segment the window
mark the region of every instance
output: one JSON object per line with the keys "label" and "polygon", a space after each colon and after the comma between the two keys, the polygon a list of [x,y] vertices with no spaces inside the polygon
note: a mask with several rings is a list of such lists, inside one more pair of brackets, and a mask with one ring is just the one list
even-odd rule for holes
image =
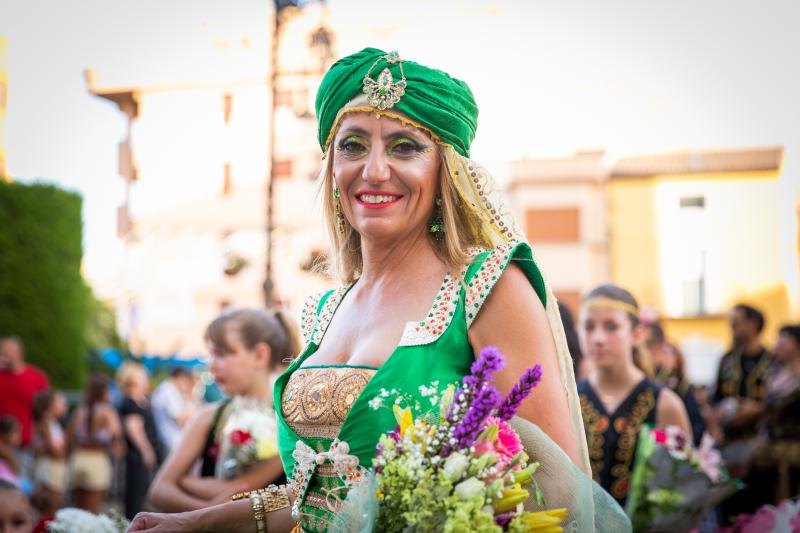
{"label": "window", "polygon": [[226,162],[224,165],[223,178],[223,195],[227,196],[231,193],[233,188],[232,177],[232,166],[230,162]]}
{"label": "window", "polygon": [[683,267],[682,284],[683,316],[695,316],[708,314],[706,291],[706,260],[707,250],[702,238],[706,224],[705,215],[705,196],[685,196],[679,198],[681,224],[684,229],[684,235],[692,235],[696,238],[688,238],[685,243],[685,261]]}
{"label": "window", "polygon": [[223,112],[224,120],[225,124],[229,124],[232,110],[233,99],[233,95],[230,93],[225,93],[223,96]]}
{"label": "window", "polygon": [[580,212],[578,208],[568,207],[566,208],[544,209],[529,209],[526,214],[526,228],[528,239],[534,243],[575,243],[580,241]]}

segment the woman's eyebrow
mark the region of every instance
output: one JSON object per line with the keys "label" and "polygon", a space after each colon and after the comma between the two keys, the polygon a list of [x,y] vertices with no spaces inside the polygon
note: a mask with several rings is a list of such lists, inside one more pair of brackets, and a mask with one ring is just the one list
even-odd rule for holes
{"label": "woman's eyebrow", "polygon": [[369,136],[368,132],[362,128],[355,126],[349,126],[344,128],[340,131],[339,136],[350,135],[354,134],[366,137]]}

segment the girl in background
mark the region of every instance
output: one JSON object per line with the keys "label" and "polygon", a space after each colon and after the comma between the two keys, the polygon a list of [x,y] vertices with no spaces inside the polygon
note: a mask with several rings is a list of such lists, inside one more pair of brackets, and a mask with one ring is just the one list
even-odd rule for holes
{"label": "girl in background", "polygon": [[[259,402],[264,410],[272,413],[272,374],[285,358],[298,354],[299,348],[296,336],[279,313],[250,309],[242,309],[225,313],[211,322],[204,335],[211,355],[209,367],[217,382],[228,396],[228,400],[202,408],[186,427],[183,436],[158,473],[150,489],[150,500],[158,508],[167,512],[178,512],[204,508],[228,500],[233,494],[266,486],[284,475],[279,456],[262,461],[242,475],[227,480],[215,477],[222,428],[243,400]],[[200,464],[200,477],[189,473],[198,460]]]}
{"label": "girl in background", "polygon": [[636,346],[643,331],[638,322],[639,308],[633,296],[624,289],[610,284],[596,287],[584,297],[579,318],[578,329],[584,355],[592,361],[589,377],[577,384],[589,449],[589,456],[594,479],[624,507],[628,493],[639,431],[646,422],[659,426],[676,425],[691,437],[691,429],[683,403],[674,392],[655,383],[636,364]]}
{"label": "girl in background", "polygon": [[52,516],[63,504],[63,495],[66,488],[66,455],[67,449],[64,431],[59,420],[66,415],[67,405],[64,396],[59,392],[49,389],[38,392],[35,396],[33,403],[33,444],[36,454],[34,477],[36,496],[35,504],[41,513],[46,516]]}
{"label": "girl in background", "polygon": [[26,496],[16,485],[4,479],[0,479],[0,532],[7,533],[31,533],[33,526],[33,512]]}
{"label": "girl in background", "polygon": [[109,379],[101,374],[94,374],[88,380],[83,403],[75,409],[67,428],[67,441],[71,451],[68,463],[68,476],[72,492],[72,501],[75,506],[96,514],[101,511],[111,482],[112,468],[109,454],[113,453],[120,457],[122,452],[122,433],[120,421],[116,411],[109,401]]}
{"label": "girl in background", "polygon": [[21,435],[20,426],[16,419],[10,416],[0,417],[0,480],[5,480],[17,486],[19,485],[20,481],[19,461],[15,450],[20,445],[21,439]]}

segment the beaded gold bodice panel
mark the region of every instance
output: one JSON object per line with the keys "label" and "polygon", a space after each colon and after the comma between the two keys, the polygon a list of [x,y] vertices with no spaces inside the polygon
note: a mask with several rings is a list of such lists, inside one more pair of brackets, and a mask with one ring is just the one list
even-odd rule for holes
{"label": "beaded gold bodice panel", "polygon": [[357,367],[338,366],[336,367],[316,367],[300,368],[293,372],[284,390],[281,405],[283,416],[290,428],[302,438],[322,438],[333,439],[338,435],[342,425],[353,404],[375,373],[376,369]]}

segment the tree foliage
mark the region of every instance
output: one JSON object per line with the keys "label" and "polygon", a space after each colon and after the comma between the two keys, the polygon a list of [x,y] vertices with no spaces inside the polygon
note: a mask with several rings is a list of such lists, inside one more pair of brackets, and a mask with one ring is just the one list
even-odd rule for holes
{"label": "tree foliage", "polygon": [[27,361],[45,370],[56,388],[78,388],[82,384],[86,369],[87,322],[93,297],[81,274],[82,242],[81,198],[78,194],[45,184],[26,184],[0,181],[0,335],[18,335],[26,344]]}

